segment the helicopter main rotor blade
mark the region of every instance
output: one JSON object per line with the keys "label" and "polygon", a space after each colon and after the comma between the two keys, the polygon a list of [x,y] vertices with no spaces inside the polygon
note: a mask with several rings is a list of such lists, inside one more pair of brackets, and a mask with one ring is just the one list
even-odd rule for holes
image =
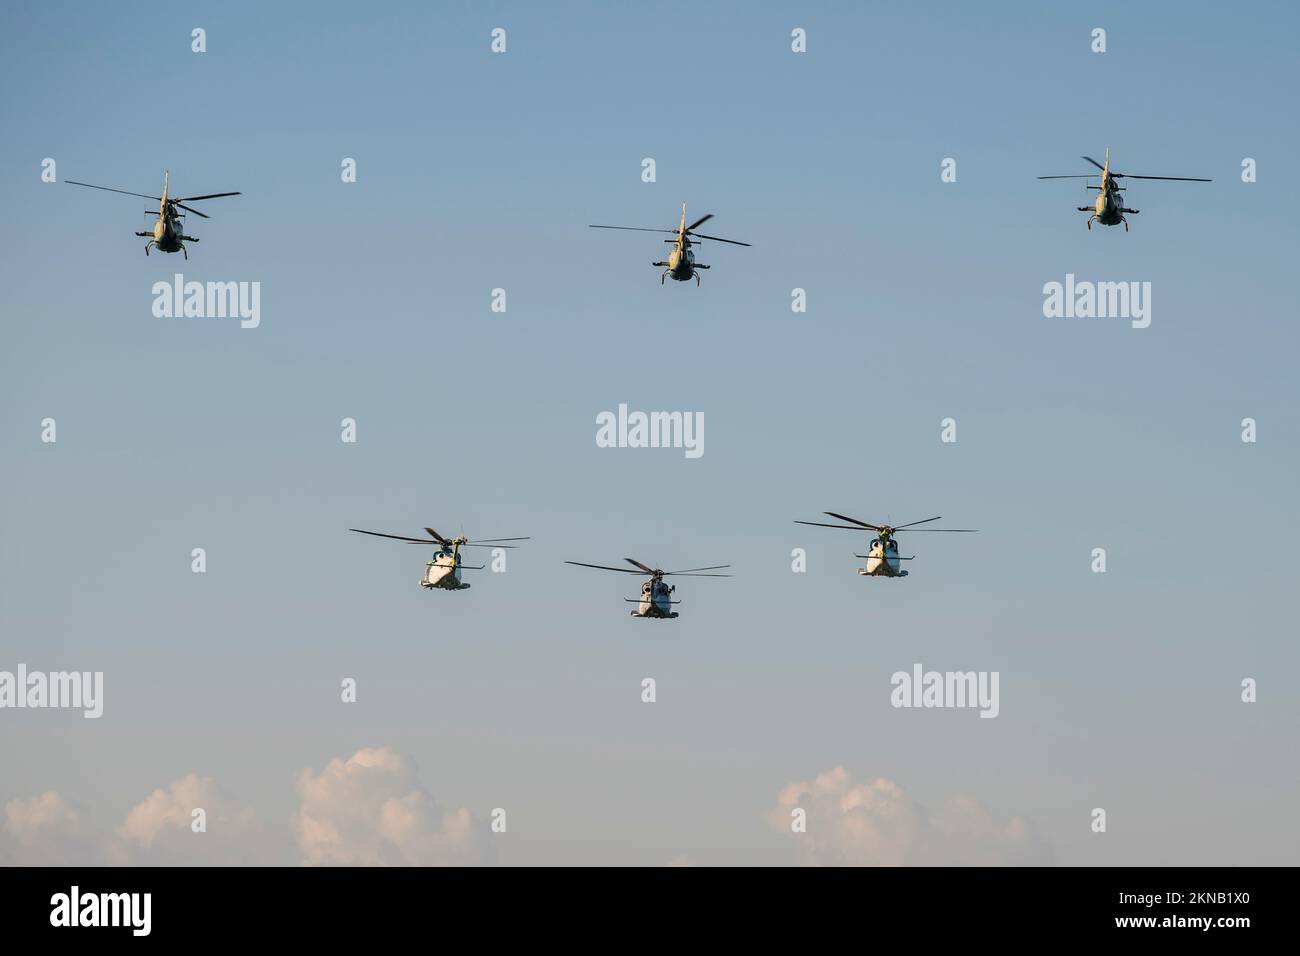
{"label": "helicopter main rotor blade", "polygon": [[640,574],[645,572],[628,568],[606,566],[570,561],[566,561],[563,563],[584,567],[608,570],[624,573],[636,574]]}
{"label": "helicopter main rotor blade", "polygon": [[869,529],[860,526],[838,525],[824,523],[804,521],[795,519],[794,523],[798,523],[804,525],[824,527],[858,531],[865,531]]}
{"label": "helicopter main rotor blade", "polygon": [[1148,180],[1185,181],[1208,182],[1213,182],[1213,179],[1184,177],[1154,176],[1149,176],[1130,174],[1116,173],[1112,172],[1111,176],[1117,178],[1130,178]]}
{"label": "helicopter main rotor blade", "polygon": [[940,520],[941,515],[927,519],[923,519],[920,521],[911,522],[906,524],[894,526],[894,531],[912,527],[916,525],[936,520]]}
{"label": "helicopter main rotor blade", "polygon": [[518,548],[518,546],[514,545],[495,543],[489,543],[463,542],[461,547],[486,547],[491,548],[514,549]]}
{"label": "helicopter main rotor blade", "polygon": [[433,529],[428,527],[423,528],[439,543],[445,545],[450,545],[449,541]]}
{"label": "helicopter main rotor blade", "polygon": [[714,214],[707,214],[685,228],[685,232],[690,232],[710,219],[714,217]]}
{"label": "helicopter main rotor blade", "polygon": [[691,233],[688,228],[687,233],[696,237],[697,238],[749,247],[753,244],[733,240],[725,239],[718,237],[704,235],[696,233]]}
{"label": "helicopter main rotor blade", "polygon": [[978,529],[945,529],[923,528],[912,528],[911,530],[918,532],[934,532],[957,533],[978,533]]}
{"label": "helicopter main rotor blade", "polygon": [[1086,179],[1095,178],[1095,174],[1083,174],[1081,175],[1063,175],[1041,176],[1036,177],[1041,180],[1054,179],[1077,178],[1084,178]]}
{"label": "helicopter main rotor blade", "polygon": [[211,218],[210,216],[197,210],[185,205],[178,201],[174,203],[178,207],[203,218]]}
{"label": "helicopter main rotor blade", "polygon": [[65,181],[66,183],[91,188],[134,196],[142,198],[147,198],[156,201],[161,201],[161,197],[150,196],[109,187],[105,187],[76,181]]}
{"label": "helicopter main rotor blade", "polygon": [[349,529],[350,531],[397,540],[405,542],[432,545],[446,542],[424,539],[417,539],[413,538],[357,529]]}
{"label": "helicopter main rotor blade", "polygon": [[527,540],[531,540],[530,536],[525,536],[523,537],[517,537],[493,539],[475,539],[470,543],[481,544],[488,544],[500,542]]}
{"label": "helicopter main rotor blade", "polygon": [[697,572],[717,570],[732,567],[729,565],[723,565],[719,566],[713,566],[667,572],[664,573],[677,575]]}
{"label": "helicopter main rotor blade", "polygon": [[640,562],[630,558],[625,558],[626,561],[640,569],[646,573],[653,574],[659,573],[657,571]]}
{"label": "helicopter main rotor blade", "polygon": [[667,233],[677,235],[677,230],[660,229],[636,227],[627,227],[607,225],[589,225],[589,228],[600,228],[621,230],[628,231],[646,231],[663,233]]}
{"label": "helicopter main rotor blade", "polygon": [[1083,156],[1082,158],[1093,165],[1097,168],[1103,170],[1105,169],[1105,166],[1101,163],[1092,158],[1087,156]]}
{"label": "helicopter main rotor blade", "polygon": [[665,572],[665,576],[671,575],[680,576],[720,577],[730,577],[735,576],[730,574],[718,574],[706,573],[702,574],[698,573],[678,572]]}
{"label": "helicopter main rotor blade", "polygon": [[824,512],[826,515],[861,526],[874,531],[880,531],[884,530],[882,527],[840,514],[828,512]]}
{"label": "helicopter main rotor blade", "polygon": [[234,192],[227,192],[185,197],[177,197],[176,202],[189,202],[214,198],[219,198],[223,197],[241,195],[242,193],[236,191]]}

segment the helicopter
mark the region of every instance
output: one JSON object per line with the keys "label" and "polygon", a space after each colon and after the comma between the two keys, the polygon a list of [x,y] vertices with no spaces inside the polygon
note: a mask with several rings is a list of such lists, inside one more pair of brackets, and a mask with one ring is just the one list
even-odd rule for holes
{"label": "helicopter", "polygon": [[[1109,170],[1109,149],[1107,147],[1104,164],[1088,156],[1080,157],[1101,170],[1099,186],[1087,185],[1087,189],[1098,190],[1098,196],[1093,206],[1077,207],[1078,211],[1091,212],[1086,224],[1090,232],[1094,219],[1107,227],[1124,223],[1125,231],[1129,231],[1129,224],[1124,214],[1138,214],[1139,210],[1125,207],[1123,193],[1124,187],[1115,180],[1124,178],[1154,180],[1211,182],[1211,179],[1159,176],[1145,176],[1115,172]],[[1037,179],[1093,178],[1096,174],[1041,176]]]}
{"label": "helicopter", "polygon": [[675,235],[675,239],[663,241],[675,245],[667,261],[655,261],[652,265],[665,268],[661,276],[661,286],[667,276],[683,282],[695,278],[698,287],[700,283],[700,271],[711,267],[697,262],[691,246],[698,244],[691,239],[704,239],[749,247],[748,243],[695,233],[696,228],[712,218],[714,214],[707,214],[687,227],[685,220],[687,204],[683,203],[680,224],[678,230],[672,230],[602,225],[592,225],[588,227],[634,231],[664,232]]}
{"label": "helicopter", "polygon": [[823,514],[851,524],[833,524],[795,520],[799,524],[859,531],[868,530],[878,533],[870,541],[867,555],[854,554],[855,557],[866,559],[866,567],[857,569],[857,574],[865,576],[908,577],[908,571],[900,568],[900,561],[913,560],[915,556],[899,556],[897,541],[893,538],[896,532],[906,529],[955,533],[976,533],[976,529],[950,529],[918,528],[914,526],[940,520],[939,516],[895,526],[887,525],[877,525],[836,513],[826,512]]}
{"label": "helicopter", "polygon": [[427,539],[411,538],[358,529],[349,529],[350,531],[417,544],[432,545],[436,548],[431,559],[426,562],[425,571],[420,581],[420,586],[425,589],[461,590],[471,588],[470,584],[461,582],[461,569],[483,569],[484,566],[473,566],[464,564],[459,557],[459,548],[466,547],[516,548],[516,545],[501,543],[530,539],[526,537],[488,539],[471,541],[462,535],[448,540],[432,528],[425,527],[425,531],[432,537]]}
{"label": "helicopter", "polygon": [[188,260],[185,242],[198,242],[197,238],[184,234],[184,214],[176,212],[178,208],[204,218],[210,216],[183,204],[195,201],[239,195],[241,192],[227,192],[178,198],[168,196],[169,171],[165,171],[163,195],[159,198],[113,188],[73,181],[66,181],[71,184],[155,200],[160,203],[158,212],[146,211],[147,215],[156,215],[156,221],[151,231],[134,233],[140,237],[148,237],[149,241],[145,245],[145,255],[149,254],[150,247],[155,246],[165,253],[182,252]]}
{"label": "helicopter", "polygon": [[626,603],[638,604],[637,609],[630,611],[630,616],[640,618],[675,619],[680,615],[671,606],[682,603],[671,598],[676,585],[668,585],[662,580],[666,576],[729,577],[733,575],[704,573],[731,567],[726,565],[671,571],[652,568],[631,558],[624,559],[635,568],[603,566],[572,561],[564,562],[573,565],[633,574],[644,574],[649,576],[642,586],[640,599],[624,599]]}

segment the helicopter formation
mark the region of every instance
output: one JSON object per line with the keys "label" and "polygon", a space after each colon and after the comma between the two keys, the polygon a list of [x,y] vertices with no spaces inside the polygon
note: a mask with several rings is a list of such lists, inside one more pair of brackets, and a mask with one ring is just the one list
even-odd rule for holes
{"label": "helicopter formation", "polygon": [[[237,190],[182,197],[169,196],[169,171],[165,171],[162,195],[157,197],[116,188],[69,180],[69,184],[153,200],[160,204],[157,212],[145,211],[156,219],[151,230],[135,232],[138,237],[146,237],[145,252],[147,256],[152,247],[166,253],[180,252],[188,259],[187,242],[199,242],[198,238],[186,234],[184,222],[186,212],[206,219],[211,216],[185,204],[205,200],[241,195]],[[715,216],[711,212],[686,225],[686,203],[682,203],[680,224],[674,229],[591,224],[590,228],[666,233],[674,238],[662,240],[673,245],[667,259],[654,261],[651,265],[663,269],[660,278],[662,286],[669,277],[680,283],[694,278],[698,288],[702,271],[712,267],[696,260],[695,249],[705,240],[750,248],[750,243],[703,234],[695,230]],[[1125,215],[1136,215],[1140,211],[1125,205],[1123,179],[1212,182],[1206,178],[1140,175],[1111,171],[1108,146],[1103,164],[1088,156],[1081,157],[1097,168],[1101,173],[1038,176],[1039,180],[1056,179],[1099,179],[1098,185],[1087,184],[1086,188],[1098,192],[1095,204],[1076,208],[1081,212],[1088,212],[1087,229],[1095,221],[1107,226],[1123,224],[1127,232],[1130,225]]]}
{"label": "helicopter formation", "polygon": [[[464,590],[472,586],[461,581],[461,571],[466,569],[481,570],[484,566],[467,565],[462,562],[459,552],[461,547],[516,548],[514,542],[530,540],[529,536],[471,540],[463,535],[448,539],[430,527],[425,527],[428,538],[417,538],[352,528],[351,532],[433,547],[435,552],[427,562],[419,583],[423,589]],[[666,577],[733,577],[728,573],[717,573],[731,568],[729,564],[697,567],[668,571],[629,557],[624,559],[632,567],[612,566],[565,560],[568,565],[645,576],[639,597],[623,599],[638,606],[629,612],[631,617],[666,620],[679,618],[679,613],[673,608],[682,602],[673,597],[677,585],[665,582]],[[835,524],[796,520],[797,524],[873,533],[866,554],[853,556],[866,559],[866,566],[857,570],[858,575],[874,577],[907,577],[909,572],[900,568],[900,561],[913,560],[915,556],[900,556],[894,535],[902,530],[930,531],[952,533],[976,533],[975,529],[920,528],[916,526],[939,520],[938,516],[898,525],[879,525],[831,512],[823,513],[847,524]]]}

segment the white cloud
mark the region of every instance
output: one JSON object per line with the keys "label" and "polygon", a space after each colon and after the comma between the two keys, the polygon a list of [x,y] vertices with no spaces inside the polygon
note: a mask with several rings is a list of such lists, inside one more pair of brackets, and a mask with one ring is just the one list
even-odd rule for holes
{"label": "white cloud", "polygon": [[[54,791],[6,803],[0,835],[0,865],[290,865],[295,863],[357,865],[461,865],[491,862],[488,828],[477,823],[468,809],[442,810],[420,782],[412,759],[386,747],[360,750],[347,759],[333,758],[318,776],[305,769],[297,777],[298,809],[290,826],[266,827],[250,805],[241,803],[222,790],[213,778],[192,773],[152,792],[130,810],[113,833],[91,827],[88,813]],[[194,832],[194,810],[204,809],[206,830]]]}
{"label": "white cloud", "polygon": [[[237,802],[221,790],[214,779],[192,773],[173,782],[165,789],[159,788],[130,810],[118,831],[113,854],[116,862],[155,865],[255,865],[286,861],[284,856],[274,860],[274,841],[258,820],[252,807]],[[194,810],[203,810],[205,830],[194,832]]]}
{"label": "white cloud", "polygon": [[88,829],[85,811],[72,804],[54,790],[28,799],[13,799],[6,803],[2,830],[6,839],[0,845],[0,861],[10,865],[91,865],[101,862],[100,848]]}
{"label": "white cloud", "polygon": [[[892,781],[882,778],[855,785],[844,767],[837,767],[808,782],[793,783],[783,788],[769,817],[770,826],[794,839],[800,861],[807,865],[901,866],[914,865],[1043,865],[1051,862],[1050,848],[1018,816],[1000,824],[985,808],[969,797],[955,796],[932,814]],[[792,811],[800,807],[806,812],[806,833],[791,832]]]}
{"label": "white cloud", "polygon": [[335,757],[317,777],[309,770],[301,771],[296,782],[300,806],[294,818],[294,828],[303,861],[311,865],[468,865],[486,862],[490,855],[481,827],[476,825],[470,812],[463,808],[443,812],[420,783],[413,759],[385,747],[361,749],[345,761]]}

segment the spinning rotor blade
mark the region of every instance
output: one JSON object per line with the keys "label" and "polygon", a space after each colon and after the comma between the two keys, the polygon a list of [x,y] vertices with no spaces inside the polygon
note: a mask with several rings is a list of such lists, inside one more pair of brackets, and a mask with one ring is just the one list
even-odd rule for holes
{"label": "spinning rotor blade", "polygon": [[659,229],[636,227],[626,227],[607,225],[589,225],[589,228],[600,228],[621,230],[628,231],[646,231],[664,233],[676,235],[678,230]]}
{"label": "spinning rotor blade", "polygon": [[680,572],[670,572],[677,576],[689,576],[712,577],[731,577],[734,575],[728,574],[714,574],[708,573],[704,574]]}
{"label": "spinning rotor blade", "polygon": [[515,549],[519,546],[506,544],[492,543],[487,543],[463,542],[461,547],[484,547],[510,549]]}
{"label": "spinning rotor blade", "polygon": [[849,530],[861,531],[869,529],[858,526],[842,525],[836,525],[824,523],[803,521],[797,519],[793,522],[805,525],[842,529]]}
{"label": "spinning rotor blade", "polygon": [[433,529],[426,526],[425,530],[439,543],[445,545],[450,545],[450,542]]}
{"label": "spinning rotor blade", "polygon": [[840,514],[828,512],[824,512],[826,515],[861,526],[874,531],[883,531],[885,528]]}
{"label": "spinning rotor blade", "polygon": [[437,540],[419,539],[381,533],[359,529],[349,529],[350,531],[397,540],[405,542],[429,545],[444,543],[441,539]]}
{"label": "spinning rotor blade", "polygon": [[1116,178],[1132,178],[1146,180],[1188,181],[1207,182],[1212,182],[1213,179],[1184,177],[1154,176],[1147,176],[1132,174],[1114,173],[1113,171],[1110,175]]}
{"label": "spinning rotor blade", "polygon": [[223,197],[241,195],[239,191],[227,192],[185,197],[177,197],[176,202],[189,202],[214,198],[219,198]]}
{"label": "spinning rotor blade", "polygon": [[[723,565],[721,566],[714,566],[691,569],[685,569],[678,571],[665,572],[665,574],[671,574],[675,575],[686,574],[697,572],[717,570],[731,567],[728,565]],[[722,576],[732,576],[730,575],[719,575]]]}
{"label": "spinning rotor blade", "polygon": [[[1110,171],[1109,175],[1114,178],[1130,178],[1154,180],[1189,181],[1195,181],[1208,182],[1213,181],[1210,179],[1183,177],[1153,176],[1144,176],[1133,174],[1125,174],[1121,172]],[[1103,165],[1091,157],[1083,156],[1084,159],[1099,169],[1106,169]],[[1038,177],[1041,178],[1069,178],[1067,177]]]}
{"label": "spinning rotor blade", "polygon": [[1064,175],[1042,176],[1036,177],[1041,180],[1072,178],[1083,178],[1087,179],[1094,178],[1096,174],[1086,174],[1082,175]]}
{"label": "spinning rotor blade", "polygon": [[710,219],[714,217],[714,214],[707,214],[685,228],[685,232],[690,232]]}
{"label": "spinning rotor blade", "polygon": [[916,525],[929,522],[929,521],[940,520],[940,515],[929,519],[923,519],[920,521],[911,522],[903,525],[894,526],[893,530],[900,530],[906,528],[912,527]]}
{"label": "spinning rotor blade", "polygon": [[500,542],[524,540],[531,540],[530,536],[525,536],[523,537],[519,537],[492,539],[476,539],[471,543],[480,544],[492,544]]}
{"label": "spinning rotor blade", "polygon": [[161,197],[150,196],[108,187],[99,186],[75,181],[65,181],[66,183],[85,187],[92,188],[135,196],[142,198],[147,198],[156,201],[161,201]]}
{"label": "spinning rotor blade", "polygon": [[935,532],[958,533],[978,533],[978,529],[944,529],[922,528],[909,529],[920,532]]}
{"label": "spinning rotor blade", "polygon": [[706,239],[714,241],[749,247],[753,244],[733,240],[693,233],[692,234],[688,228],[687,233],[701,239]]}
{"label": "spinning rotor blade", "polygon": [[624,560],[649,574],[654,574],[661,573],[655,570],[640,562],[630,558],[626,558]]}
{"label": "spinning rotor blade", "polygon": [[596,565],[581,562],[567,561],[563,563],[579,566],[615,571],[624,573],[639,574],[644,572],[627,568]]}
{"label": "spinning rotor blade", "polygon": [[203,218],[212,218],[206,214],[185,205],[178,201],[173,204],[178,207]]}

